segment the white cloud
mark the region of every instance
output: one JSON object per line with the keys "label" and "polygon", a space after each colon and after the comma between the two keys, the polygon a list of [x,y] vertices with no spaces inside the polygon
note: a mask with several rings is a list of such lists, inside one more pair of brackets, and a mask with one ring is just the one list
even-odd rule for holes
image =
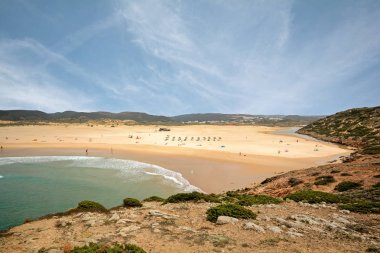
{"label": "white cloud", "polygon": [[[61,60],[60,56],[48,50],[40,44],[32,40],[3,40],[0,44],[0,107],[4,109],[17,109],[21,108],[28,109],[38,109],[51,112],[56,111],[72,109],[78,109],[85,110],[91,101],[88,97],[75,90],[70,90],[62,81],[57,79],[53,76],[44,68],[39,67],[36,63],[36,57],[53,61]],[[32,54],[31,59],[23,57],[24,54]]]}

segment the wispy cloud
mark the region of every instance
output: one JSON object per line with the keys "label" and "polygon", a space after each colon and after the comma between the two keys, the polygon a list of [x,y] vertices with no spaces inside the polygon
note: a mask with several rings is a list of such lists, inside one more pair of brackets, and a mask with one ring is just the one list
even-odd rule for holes
{"label": "wispy cloud", "polygon": [[[22,37],[0,37],[0,87],[2,92],[0,106],[5,108],[21,106],[49,110],[61,109],[130,110],[171,115],[195,112],[314,114],[325,114],[355,106],[376,105],[380,88],[377,84],[380,62],[380,4],[376,1],[351,2],[337,1],[328,5],[316,2],[267,0],[263,1],[156,1],[152,0],[120,1],[116,0],[110,3],[114,8],[113,14],[108,11],[82,26],[74,27],[53,40],[47,35],[26,36]],[[38,5],[27,3],[26,8],[35,13],[42,12]],[[44,12],[43,23],[52,18]],[[85,18],[93,17],[88,9]],[[48,36],[49,44],[43,41]],[[23,94],[34,94],[30,98]]]}
{"label": "wispy cloud", "polygon": [[[76,89],[68,89],[66,84],[49,73],[46,69],[35,64],[36,58],[52,61],[63,61],[60,56],[48,50],[40,44],[32,40],[3,40],[0,44],[0,87],[1,91],[0,96],[1,106],[8,109],[29,108],[38,109],[48,111],[59,111],[63,109],[78,109],[85,110],[91,101],[85,94],[80,94]],[[30,58],[29,54],[34,54],[34,57]]]}

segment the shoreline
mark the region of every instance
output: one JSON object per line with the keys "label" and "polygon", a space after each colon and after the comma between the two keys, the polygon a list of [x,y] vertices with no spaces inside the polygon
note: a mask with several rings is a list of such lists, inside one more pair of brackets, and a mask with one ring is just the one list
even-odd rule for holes
{"label": "shoreline", "polygon": [[[208,193],[219,193],[230,190],[253,186],[266,178],[293,170],[306,168],[326,163],[342,155],[348,155],[350,151],[336,147],[334,144],[317,142],[318,144],[300,137],[284,136],[271,133],[263,133],[259,131],[276,131],[280,128],[256,127],[241,127],[237,126],[211,127],[213,131],[224,139],[223,143],[227,147],[222,150],[217,150],[219,143],[205,142],[203,147],[155,145],[149,144],[149,140],[167,134],[155,132],[153,126],[127,127],[113,129],[81,127],[64,127],[63,132],[59,132],[63,137],[58,136],[57,128],[43,126],[45,127],[16,127],[0,128],[0,136],[7,136],[6,143],[0,142],[6,148],[0,153],[0,157],[29,156],[60,156],[64,155],[83,156],[92,156],[133,160],[160,166],[179,173],[193,185]],[[301,153],[294,147],[300,139],[301,150],[306,146],[310,148],[314,145],[322,145],[323,149],[333,153],[329,155],[323,155],[317,152],[307,152]],[[285,143],[292,146],[293,153],[283,153],[279,155],[267,155],[269,147],[282,145],[286,147]],[[88,136],[102,135],[104,144],[95,139],[90,142],[73,143],[75,139],[79,137],[85,129]],[[138,143],[123,143],[129,141],[127,137],[133,130],[141,135],[145,134],[148,144]],[[196,133],[208,130],[200,127],[185,126],[173,129],[172,135],[182,131],[188,133],[190,129]],[[240,143],[241,135],[254,140],[240,145],[248,151],[244,153],[233,152]],[[46,138],[47,142],[37,142],[33,140],[39,138]],[[284,143],[274,143],[274,139],[282,138]],[[25,143],[26,135],[30,140]],[[62,127],[58,125],[58,130],[62,131]],[[28,136],[39,136],[34,139]],[[235,129],[245,131],[241,133]],[[84,153],[87,148],[89,153]],[[74,134],[80,134],[76,138]],[[307,157],[296,157],[303,155]],[[232,134],[228,131],[233,130]],[[264,151],[259,147],[263,147]]]}
{"label": "shoreline", "polygon": [[[234,154],[225,154],[221,158],[219,152],[208,151],[201,154],[198,153],[194,154],[191,149],[181,154],[173,154],[165,150],[155,150],[139,149],[122,147],[118,148],[113,145],[113,154],[110,153],[110,149],[95,147],[89,148],[89,156],[132,160],[157,165],[162,167],[179,173],[193,185],[199,188],[206,193],[219,193],[230,190],[249,187],[260,182],[266,178],[293,170],[303,169],[325,163],[335,157],[326,157],[323,161],[307,158],[290,159],[288,158],[276,158],[265,156],[251,155],[242,161]],[[84,156],[83,148],[77,147],[61,147],[53,146],[37,147],[14,148],[10,148],[0,154],[0,157],[33,156],[61,156],[65,155]]]}

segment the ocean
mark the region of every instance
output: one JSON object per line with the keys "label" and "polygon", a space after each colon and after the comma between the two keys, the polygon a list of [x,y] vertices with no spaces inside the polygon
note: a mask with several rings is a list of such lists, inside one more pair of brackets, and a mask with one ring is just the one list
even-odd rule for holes
{"label": "ocean", "polygon": [[77,206],[77,203],[83,200],[95,200],[108,208],[123,204],[122,200],[127,197],[133,197],[141,200],[152,195],[166,197],[179,192],[200,190],[192,185],[179,173],[154,165],[128,160],[96,157],[66,156],[40,156],[38,157],[16,157],[0,158],[0,230],[23,223],[25,219],[36,218],[50,213],[61,212]]}

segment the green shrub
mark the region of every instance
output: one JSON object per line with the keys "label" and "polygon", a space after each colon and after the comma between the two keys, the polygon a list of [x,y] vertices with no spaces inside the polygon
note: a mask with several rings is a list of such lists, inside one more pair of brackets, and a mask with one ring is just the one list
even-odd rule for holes
{"label": "green shrub", "polygon": [[380,202],[366,201],[356,201],[358,202],[354,202],[340,205],[339,207],[342,209],[348,210],[353,212],[364,213],[374,213],[379,214],[380,212]]}
{"label": "green shrub", "polygon": [[82,211],[99,212],[106,212],[108,211],[104,206],[97,202],[86,200],[79,202],[77,208],[75,209]]}
{"label": "green shrub", "polygon": [[207,210],[206,215],[207,213],[207,220],[212,222],[216,222],[219,216],[226,216],[243,219],[255,219],[257,215],[254,212],[239,205],[233,204],[224,204],[213,207]]}
{"label": "green shrub", "polygon": [[133,198],[125,198],[123,201],[124,208],[125,207],[142,207],[142,203],[138,200]]}
{"label": "green shrub", "polygon": [[380,174],[376,175],[372,176],[375,178],[380,178]]}
{"label": "green shrub", "polygon": [[201,201],[210,202],[214,202],[219,203],[220,201],[217,195],[213,194],[206,194],[198,192],[192,192],[190,193],[179,193],[171,196],[166,199],[164,203],[171,203],[190,202],[197,202]]}
{"label": "green shrub", "polygon": [[287,195],[286,198],[293,200],[297,202],[318,203],[322,202],[331,203],[344,203],[349,201],[348,197],[339,196],[329,193],[317,191],[309,190],[302,190],[304,191],[300,191]]}
{"label": "green shrub", "polygon": [[152,196],[150,197],[149,197],[143,200],[143,201],[150,202],[164,202],[165,200],[165,199],[158,196]]}
{"label": "green shrub", "polygon": [[374,188],[380,188],[380,182],[377,183],[372,186]]}
{"label": "green shrub", "polygon": [[289,185],[293,187],[300,184],[304,182],[305,181],[295,178],[289,178],[288,183]]}
{"label": "green shrub", "polygon": [[335,180],[333,176],[319,176],[318,178],[317,176],[315,183],[313,184],[318,185],[325,185],[335,182]]}
{"label": "green shrub", "polygon": [[332,174],[335,174],[340,172],[340,170],[334,169],[333,170],[332,169],[330,173]]}
{"label": "green shrub", "polygon": [[373,146],[365,147],[362,152],[365,154],[380,154],[380,145],[376,145],[378,146]]}
{"label": "green shrub", "polygon": [[225,196],[221,198],[221,202],[234,203],[238,200],[237,199],[233,197],[227,196]]}
{"label": "green shrub", "polygon": [[366,252],[379,253],[380,253],[380,248],[373,245],[372,245],[368,247],[366,251]]}
{"label": "green shrub", "polygon": [[346,191],[360,187],[362,184],[356,182],[348,181],[344,181],[342,182],[341,182],[337,185],[335,186],[334,190],[341,192]]}
{"label": "green shrub", "polygon": [[240,195],[238,199],[240,200],[236,203],[239,205],[244,206],[249,206],[263,204],[278,204],[282,202],[279,198],[275,198],[270,196],[264,195]]}
{"label": "green shrub", "polygon": [[117,244],[113,246],[108,246],[101,244],[97,244],[91,243],[87,246],[79,247],[75,247],[74,249],[69,252],[72,253],[146,253],[146,251],[139,247],[135,245],[131,244],[127,244],[121,245]]}
{"label": "green shrub", "polygon": [[226,194],[228,197],[238,198],[240,195],[238,192],[234,191],[227,191]]}
{"label": "green shrub", "polygon": [[339,175],[343,176],[352,176],[352,174],[345,172],[344,172]]}

